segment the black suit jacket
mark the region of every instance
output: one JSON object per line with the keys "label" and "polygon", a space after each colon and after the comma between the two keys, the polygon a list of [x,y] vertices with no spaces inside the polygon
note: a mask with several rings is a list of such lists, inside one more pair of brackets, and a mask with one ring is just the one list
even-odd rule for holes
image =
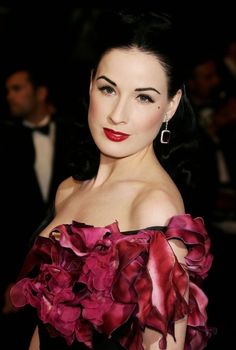
{"label": "black suit jacket", "polygon": [[0,224],[2,228],[1,237],[2,254],[0,254],[0,282],[1,288],[14,280],[19,272],[26,254],[30,246],[30,238],[47,215],[54,200],[57,187],[61,181],[71,175],[69,164],[71,151],[75,146],[73,143],[76,138],[76,128],[73,122],[66,122],[57,117],[53,118],[55,125],[55,134],[54,157],[49,199],[46,203],[43,200],[35,172],[34,167],[34,163],[35,155],[31,132],[20,123],[14,123],[4,122],[0,124],[0,154],[1,170],[0,174],[1,192],[1,201],[3,207]]}
{"label": "black suit jacket", "polygon": [[[235,154],[236,148],[236,122],[232,122],[234,123],[229,123],[225,125],[219,130],[219,134],[220,146],[223,152],[226,162],[230,174],[232,185],[236,190],[236,152]],[[236,110],[235,113],[236,115]]]}

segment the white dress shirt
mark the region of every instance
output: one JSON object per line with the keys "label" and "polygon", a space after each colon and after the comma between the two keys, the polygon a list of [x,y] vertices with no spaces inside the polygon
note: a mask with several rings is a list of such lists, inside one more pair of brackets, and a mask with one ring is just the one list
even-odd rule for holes
{"label": "white dress shirt", "polygon": [[[33,131],[32,134],[33,142],[35,149],[35,159],[34,168],[36,173],[43,198],[45,201],[48,199],[50,183],[51,182],[53,162],[54,152],[55,130],[55,123],[50,121],[50,117],[46,116],[37,126],[44,126],[50,122],[49,128],[49,134],[45,135],[38,131]],[[31,123],[27,121],[24,121],[24,125],[30,128],[34,128],[36,126]]]}

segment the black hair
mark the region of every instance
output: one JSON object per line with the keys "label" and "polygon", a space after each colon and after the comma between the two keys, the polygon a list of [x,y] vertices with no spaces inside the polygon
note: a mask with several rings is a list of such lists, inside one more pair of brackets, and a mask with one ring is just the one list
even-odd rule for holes
{"label": "black hair", "polygon": [[7,68],[5,74],[5,79],[7,79],[12,75],[19,72],[23,72],[27,73],[29,81],[30,81],[35,88],[42,86],[44,86],[48,87],[50,84],[48,70],[43,67],[40,68],[39,66],[31,63],[25,62],[17,62],[19,63],[10,64]]}
{"label": "black hair", "polygon": [[[103,55],[115,48],[131,48],[136,47],[140,50],[155,55],[165,70],[168,80],[168,97],[172,98],[180,88],[182,91],[182,97],[174,117],[169,121],[169,128],[171,132],[171,140],[169,144],[160,144],[160,132],[154,141],[154,148],[156,156],[175,182],[182,193],[185,192],[185,188],[193,185],[192,173],[194,164],[193,159],[193,150],[197,148],[196,127],[196,119],[190,104],[188,100],[184,86],[185,76],[185,55],[181,46],[182,38],[178,36],[178,30],[174,27],[175,23],[169,15],[165,13],[159,13],[147,11],[142,13],[132,12],[113,12],[109,11],[103,13],[99,18],[94,28],[96,35],[96,39],[93,44],[97,54],[92,63],[92,67],[95,71]],[[79,152],[79,161],[74,168],[75,172],[74,177],[77,179],[84,179],[93,177],[98,169],[99,159],[99,153],[89,133],[83,133],[87,138],[82,138],[81,143],[82,147]]]}
{"label": "black hair", "polygon": [[6,70],[5,75],[5,81],[11,77],[12,75],[17,73],[22,72],[26,73],[29,81],[32,85],[33,89],[36,90],[41,87],[43,87],[47,88],[47,100],[53,102],[54,98],[52,90],[52,78],[49,73],[46,67],[39,67],[39,66],[31,63],[25,62],[20,62],[16,64],[10,64]]}

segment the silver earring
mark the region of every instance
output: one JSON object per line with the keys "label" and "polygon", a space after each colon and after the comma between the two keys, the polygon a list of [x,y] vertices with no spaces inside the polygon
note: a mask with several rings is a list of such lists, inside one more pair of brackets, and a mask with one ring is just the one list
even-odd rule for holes
{"label": "silver earring", "polygon": [[165,129],[161,131],[160,142],[163,144],[168,144],[170,140],[171,134],[170,130],[168,130],[168,119],[166,119],[165,124]]}

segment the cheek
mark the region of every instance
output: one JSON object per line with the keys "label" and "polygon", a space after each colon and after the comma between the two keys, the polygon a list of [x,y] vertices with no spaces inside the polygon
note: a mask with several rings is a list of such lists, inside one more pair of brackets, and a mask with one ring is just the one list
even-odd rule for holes
{"label": "cheek", "polygon": [[98,119],[99,114],[98,107],[94,100],[94,98],[90,97],[90,100],[88,112],[88,124],[91,132],[93,133],[93,130],[95,126],[96,122]]}
{"label": "cheek", "polygon": [[89,120],[95,121],[99,119],[102,119],[106,114],[105,105],[104,103],[100,103],[98,98],[94,97],[96,96],[91,95],[90,99],[89,108],[88,114]]}
{"label": "cheek", "polygon": [[94,103],[94,98],[92,97],[90,97],[89,107],[88,114],[89,119],[92,119],[95,114],[97,113],[97,109],[95,101]]}
{"label": "cheek", "polygon": [[14,97],[11,99],[19,102],[25,101],[28,101],[28,96],[26,96],[23,94],[16,94],[11,96]]}
{"label": "cheek", "polygon": [[139,127],[140,131],[145,132],[147,132],[151,134],[157,134],[162,124],[162,115],[160,114],[155,111],[155,112],[151,114],[140,123],[139,122]]}

